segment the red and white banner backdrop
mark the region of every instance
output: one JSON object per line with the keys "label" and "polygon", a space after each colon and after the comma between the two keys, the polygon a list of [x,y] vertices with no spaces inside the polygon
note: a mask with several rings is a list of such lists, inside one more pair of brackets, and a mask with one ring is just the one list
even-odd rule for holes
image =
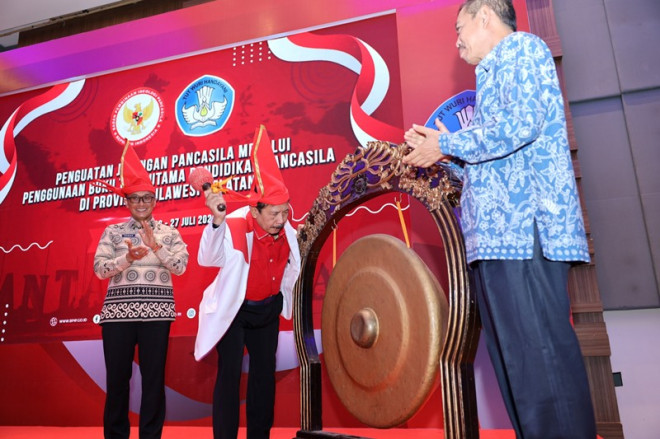
{"label": "red and white banner backdrop", "polygon": [[301,222],[319,191],[327,182],[338,161],[361,144],[374,139],[402,141],[401,103],[396,46],[395,16],[390,15],[309,33],[246,45],[76,81],[1,99],[3,153],[0,157],[0,232],[1,302],[8,312],[4,343],[94,339],[101,333],[93,320],[102,305],[106,284],[93,275],[92,262],[97,242],[106,225],[127,219],[128,212],[121,199],[90,184],[96,178],[118,185],[119,160],[125,138],[130,139],[157,187],[158,202],[153,217],[179,228],[192,256],[186,273],[175,281],[175,297],[179,317],[173,328],[173,336],[195,334],[197,318],[186,315],[196,309],[203,289],[216,274],[195,264],[198,240],[208,218],[202,197],[186,183],[190,170],[198,165],[209,168],[217,179],[233,176],[231,184],[236,191],[250,188],[249,146],[256,127],[264,123],[291,193],[292,221]]}
{"label": "red and white banner backdrop", "polygon": [[[0,424],[22,424],[91,425],[100,423],[105,385],[99,326],[94,322],[104,299],[107,282],[95,277],[92,266],[96,245],[105,226],[129,218],[122,199],[90,184],[96,178],[118,185],[119,160],[125,138],[130,139],[157,187],[158,200],[153,217],[179,228],[191,256],[186,274],[174,278],[177,318],[173,326],[167,373],[168,417],[169,422],[208,420],[215,369],[213,354],[197,364],[192,356],[198,305],[203,291],[217,272],[197,265],[196,258],[201,231],[209,220],[202,196],[186,183],[192,167],[207,166],[217,180],[232,176],[231,185],[236,191],[250,188],[249,148],[256,126],[264,123],[291,195],[292,223],[302,223],[314,199],[344,156],[373,139],[401,142],[403,133],[395,16],[391,14],[269,41],[262,41],[61,84],[52,87],[0,98],[0,141],[0,305],[3,314],[0,346],[14,358],[0,367],[8,391]],[[359,236],[377,232],[403,237],[393,198],[378,197],[349,215],[337,228],[338,254]],[[290,321],[282,321],[279,353],[276,425],[299,425],[299,374]],[[321,254],[314,296],[315,325],[318,329],[323,293],[332,265],[332,248],[326,244]],[[324,422],[328,425],[359,426],[328,389],[324,394]],[[41,409],[26,386],[37,375],[49,380],[47,385],[35,384],[44,401],[61,398],[63,388],[77,403]],[[442,426],[441,400],[438,394],[413,426]],[[133,389],[139,393],[139,371],[135,367]],[[139,410],[139,396],[131,397],[131,411]],[[24,413],[28,405],[39,415]]]}

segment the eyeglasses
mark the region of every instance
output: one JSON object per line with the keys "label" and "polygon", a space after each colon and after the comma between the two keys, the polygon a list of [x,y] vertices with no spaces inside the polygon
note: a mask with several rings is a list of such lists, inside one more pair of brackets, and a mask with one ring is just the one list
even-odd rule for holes
{"label": "eyeglasses", "polygon": [[151,195],[145,195],[141,196],[130,196],[126,197],[128,201],[132,204],[137,204],[141,202],[148,204],[154,201],[155,200],[155,196]]}

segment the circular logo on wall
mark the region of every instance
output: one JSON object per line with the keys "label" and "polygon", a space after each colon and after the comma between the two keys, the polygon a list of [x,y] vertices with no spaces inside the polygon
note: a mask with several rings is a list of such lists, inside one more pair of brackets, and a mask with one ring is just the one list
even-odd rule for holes
{"label": "circular logo on wall", "polygon": [[474,90],[464,90],[464,91],[451,97],[441,104],[438,107],[431,115],[425,124],[425,127],[436,128],[435,123],[436,118],[440,120],[451,133],[467,127],[471,124],[475,105],[476,97]]}
{"label": "circular logo on wall", "polygon": [[127,139],[135,145],[139,145],[146,142],[153,137],[160,127],[163,119],[163,102],[161,96],[153,89],[142,87],[129,92],[120,99],[114,108],[111,119],[111,128],[113,136],[119,143],[123,145]]}
{"label": "circular logo on wall", "polygon": [[205,136],[220,130],[226,123],[234,106],[235,94],[233,87],[224,79],[210,75],[204,75],[188,85],[176,100],[175,111],[177,123],[182,132],[189,136]]}

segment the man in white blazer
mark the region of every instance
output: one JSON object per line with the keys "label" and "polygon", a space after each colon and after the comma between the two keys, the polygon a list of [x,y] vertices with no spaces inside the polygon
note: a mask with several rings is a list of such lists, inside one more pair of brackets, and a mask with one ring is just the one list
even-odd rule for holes
{"label": "man in white blazer", "polygon": [[[210,188],[205,191],[206,203],[214,219],[203,231],[198,254],[198,264],[220,269],[216,277],[204,292],[199,311],[199,324],[195,347],[195,358],[199,361],[215,347],[218,353],[218,368],[213,397],[213,427],[214,439],[235,439],[238,431],[240,407],[240,382],[244,348],[249,352],[249,365],[246,409],[247,439],[264,439],[269,437],[274,418],[276,352],[279,332],[279,315],[289,320],[292,315],[292,291],[300,272],[300,254],[295,231],[289,222],[289,195],[276,162],[264,126],[257,128],[252,153],[254,176],[253,188],[248,196],[242,196],[225,189],[216,193]],[[248,205],[226,215],[225,200],[246,200]]]}

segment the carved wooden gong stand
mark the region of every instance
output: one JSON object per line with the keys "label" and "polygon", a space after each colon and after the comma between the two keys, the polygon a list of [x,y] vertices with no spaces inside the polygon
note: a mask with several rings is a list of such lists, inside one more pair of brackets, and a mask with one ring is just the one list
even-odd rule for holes
{"label": "carved wooden gong stand", "polygon": [[322,431],[322,368],[316,347],[312,314],[312,300],[314,273],[321,248],[339,220],[359,204],[376,196],[392,192],[406,193],[421,202],[433,217],[444,243],[449,285],[448,295],[449,311],[447,335],[440,353],[440,381],[442,388],[445,438],[450,439],[470,439],[479,437],[473,365],[477,348],[480,326],[474,299],[470,292],[466,269],[464,246],[454,209],[458,205],[461,183],[443,166],[421,169],[403,164],[401,160],[407,149],[405,144],[397,145],[386,142],[370,142],[367,148],[359,147],[356,152],[345,157],[332,175],[330,183],[321,189],[299,234],[302,268],[301,275],[294,289],[294,330],[297,353],[300,362],[301,428],[297,433],[296,438],[339,438],[354,437]]}

